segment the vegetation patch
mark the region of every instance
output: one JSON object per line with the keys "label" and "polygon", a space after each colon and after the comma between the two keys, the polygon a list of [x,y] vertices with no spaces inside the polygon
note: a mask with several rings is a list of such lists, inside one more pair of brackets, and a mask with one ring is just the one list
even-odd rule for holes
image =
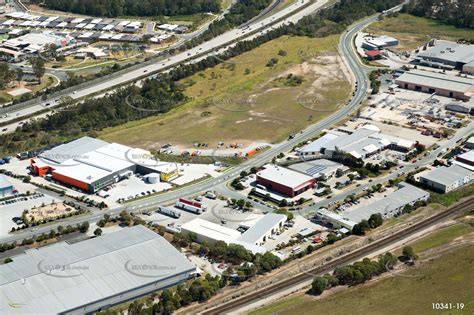
{"label": "vegetation patch", "polygon": [[[106,140],[115,141],[137,146],[151,146],[164,139],[173,143],[188,145],[198,142],[212,143],[220,141],[246,143],[257,141],[276,142],[337,110],[350,95],[350,84],[339,66],[340,59],[336,51],[338,36],[331,36],[324,38],[289,37],[283,36],[219,65],[200,72],[180,82],[185,86],[184,94],[191,100],[167,114],[105,130],[100,136]],[[278,58],[279,62],[270,67],[265,64],[272,58]]]}
{"label": "vegetation patch", "polygon": [[439,21],[430,19],[423,17],[418,17],[408,14],[400,14],[393,17],[387,17],[380,21],[371,24],[365,31],[379,35],[383,34],[397,38],[400,44],[394,48],[403,51],[416,49],[433,38],[438,39],[451,40],[455,41],[462,39],[474,41],[474,32],[469,29],[457,28]]}
{"label": "vegetation patch", "polygon": [[471,287],[474,282],[474,273],[472,273],[472,264],[474,260],[474,247],[467,246],[422,264],[416,268],[412,268],[398,276],[388,278],[361,286],[355,287],[324,297],[316,298],[302,294],[283,299],[251,313],[255,315],[270,314],[310,314],[316,311],[321,314],[344,314],[349,310],[355,314],[380,314],[382,309],[386,314],[402,314],[406,313],[427,314],[434,313],[432,303],[439,301],[448,301],[464,303],[465,307],[461,314],[471,314],[474,310],[474,295],[472,291],[465,288]]}

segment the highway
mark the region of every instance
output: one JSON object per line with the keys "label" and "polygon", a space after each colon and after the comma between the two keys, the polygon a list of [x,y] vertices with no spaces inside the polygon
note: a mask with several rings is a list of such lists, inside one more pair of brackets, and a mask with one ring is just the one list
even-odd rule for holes
{"label": "highway", "polygon": [[[309,139],[323,130],[332,126],[344,119],[357,109],[366,96],[369,85],[365,67],[359,61],[358,56],[352,45],[352,39],[359,30],[375,20],[378,16],[373,16],[352,26],[341,38],[339,46],[340,50],[355,78],[357,88],[353,97],[348,104],[332,115],[307,128],[290,140],[282,142],[246,161],[240,165],[229,169],[220,176],[215,178],[210,178],[198,183],[144,199],[130,202],[125,205],[79,217],[73,217],[59,223],[55,223],[32,230],[21,231],[3,238],[1,242],[11,242],[48,232],[60,225],[81,223],[85,221],[96,222],[102,218],[104,214],[117,215],[124,210],[131,212],[139,212],[147,208],[162,204],[170,203],[179,198],[198,194],[210,190],[215,190],[236,197],[238,193],[230,190],[226,184],[229,180],[236,177],[243,171],[247,171],[251,168],[264,165],[279,153],[288,151],[301,142]],[[459,137],[470,132],[474,128],[474,123],[465,128],[462,134],[452,139],[443,146],[425,158],[410,166],[412,168],[428,164],[436,158],[437,153],[445,147],[452,146]],[[332,201],[339,200],[352,193],[359,191],[370,184],[366,184],[320,202],[313,206],[300,210],[301,215],[312,212]],[[376,179],[371,185],[396,177],[397,173],[393,173],[387,177]],[[399,6],[391,10],[398,10]],[[246,197],[239,194],[240,198]]]}
{"label": "highway", "polygon": [[153,63],[149,64],[147,63],[136,69],[126,69],[117,73],[118,74],[107,80],[98,80],[96,84],[77,89],[68,95],[62,95],[59,97],[53,97],[45,101],[40,101],[22,109],[11,111],[8,108],[0,109],[0,115],[7,111],[10,117],[0,118],[0,123],[5,123],[15,118],[16,119],[33,115],[37,112],[48,109],[47,104],[53,104],[58,103],[61,97],[68,96],[76,100],[110,90],[128,83],[134,82],[173,67],[184,62],[195,62],[214,54],[216,50],[220,49],[232,44],[238,40],[245,40],[251,38],[258,32],[265,32],[286,23],[299,21],[303,17],[310,14],[319,9],[329,1],[327,0],[303,0],[297,2],[278,12],[253,23],[247,28],[243,29],[237,28],[227,32],[195,47],[167,58],[158,59]]}

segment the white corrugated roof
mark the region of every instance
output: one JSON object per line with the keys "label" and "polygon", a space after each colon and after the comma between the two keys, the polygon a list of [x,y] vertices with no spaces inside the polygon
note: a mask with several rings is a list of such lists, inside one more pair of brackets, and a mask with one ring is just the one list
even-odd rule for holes
{"label": "white corrugated roof", "polygon": [[277,166],[272,164],[268,164],[264,166],[264,170],[258,172],[256,176],[272,181],[277,182],[284,185],[288,187],[295,188],[303,184],[308,181],[313,180],[313,177],[279,166]]}
{"label": "white corrugated roof", "polygon": [[[0,310],[5,314],[17,313],[22,314],[29,313],[33,314],[60,313],[94,303],[154,283],[160,284],[163,279],[194,271],[195,267],[179,252],[163,238],[156,233],[139,225],[87,240],[72,244],[64,242],[29,250],[24,254],[12,257],[13,262],[0,266]],[[133,266],[151,266],[154,268],[142,269]]]}

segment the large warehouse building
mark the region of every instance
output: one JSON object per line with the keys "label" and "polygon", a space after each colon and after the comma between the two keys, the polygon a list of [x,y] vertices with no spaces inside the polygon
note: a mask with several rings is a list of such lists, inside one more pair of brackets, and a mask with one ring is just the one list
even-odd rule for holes
{"label": "large warehouse building", "polygon": [[13,261],[7,264],[0,265],[0,309],[3,314],[54,314],[73,313],[78,314],[91,313],[185,281],[196,271],[196,267],[169,243],[156,233],[142,226],[138,225],[95,238],[71,244],[63,242],[35,249],[29,249],[23,254],[12,257]]}
{"label": "large warehouse building", "polygon": [[365,125],[355,130],[345,130],[350,134],[345,134],[323,144],[320,149],[322,154],[327,158],[335,158],[340,152],[349,154],[356,158],[364,159],[387,149],[403,152],[408,152],[415,148],[416,142],[409,140],[388,135],[381,133],[379,128],[373,125]]}
{"label": "large warehouse building", "polygon": [[314,188],[315,184],[315,179],[311,176],[294,171],[286,168],[271,164],[264,165],[264,170],[257,172],[257,183],[264,186],[268,189],[279,193],[289,197],[294,197],[309,189]]}
{"label": "large warehouse building", "polygon": [[420,176],[420,183],[427,187],[432,189],[443,193],[447,193],[458,188],[470,183],[474,178],[474,173],[468,169],[465,168],[459,165],[453,165],[449,167],[440,167]]}
{"label": "large warehouse building", "polygon": [[[255,254],[258,253],[263,253],[267,251],[262,247],[269,238],[283,228],[283,224],[287,220],[287,216],[282,214],[269,213],[259,219],[254,221],[252,225],[242,234],[236,230],[205,220],[198,218],[196,218],[182,225],[180,230],[184,233],[192,233],[196,235],[197,241],[201,243],[205,241],[209,244],[213,244],[218,241],[222,241],[228,244],[235,244],[244,246],[248,250]],[[248,220],[244,223],[250,223]]]}
{"label": "large warehouse building", "polygon": [[36,158],[31,160],[31,166],[34,174],[40,176],[50,176],[54,180],[90,193],[94,193],[135,173],[147,174],[152,173],[160,173],[160,176],[163,181],[168,181],[178,176],[178,169],[176,165],[172,163],[162,162],[152,159],[150,152],[140,149],[132,148],[115,143],[110,144],[104,141],[88,137],[84,137],[79,139],[56,147],[42,153]]}
{"label": "large warehouse building", "polygon": [[359,222],[363,220],[368,220],[372,214],[379,213],[383,216],[384,219],[390,218],[401,213],[405,206],[409,205],[413,206],[417,201],[427,201],[430,195],[429,193],[405,182],[402,182],[398,185],[399,189],[381,199],[367,205],[359,207],[344,214],[344,217],[353,222]]}
{"label": "large warehouse building", "polygon": [[436,68],[447,69],[455,69],[462,70],[465,65],[471,65],[474,60],[474,45],[460,44],[448,41],[435,41],[433,47],[428,47],[427,50],[420,52],[415,59],[422,65]]}
{"label": "large warehouse building", "polygon": [[436,92],[436,95],[465,100],[469,100],[474,93],[474,79],[461,77],[440,73],[418,70],[411,70],[404,73],[394,81],[398,86],[405,89],[428,93],[432,94]]}
{"label": "large warehouse building", "polygon": [[329,223],[336,227],[344,227],[351,229],[358,223],[363,220],[368,220],[372,214],[379,213],[385,218],[390,218],[401,213],[406,205],[413,205],[419,201],[427,201],[430,195],[429,193],[410,184],[403,182],[398,185],[399,189],[383,198],[374,202],[340,214],[324,209],[319,209],[316,216],[321,221]]}

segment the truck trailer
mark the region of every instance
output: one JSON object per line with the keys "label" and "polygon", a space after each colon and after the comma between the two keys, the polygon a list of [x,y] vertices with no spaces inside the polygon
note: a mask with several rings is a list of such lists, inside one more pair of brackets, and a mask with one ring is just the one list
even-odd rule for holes
{"label": "truck trailer", "polygon": [[200,203],[195,201],[191,201],[184,199],[180,198],[182,199],[179,199],[175,206],[180,209],[182,209],[196,214],[200,214],[202,212],[206,211],[206,207],[204,206]]}
{"label": "truck trailer", "polygon": [[157,212],[158,212],[165,215],[175,218],[180,218],[181,214],[181,213],[175,210],[170,208],[164,207],[159,206]]}

